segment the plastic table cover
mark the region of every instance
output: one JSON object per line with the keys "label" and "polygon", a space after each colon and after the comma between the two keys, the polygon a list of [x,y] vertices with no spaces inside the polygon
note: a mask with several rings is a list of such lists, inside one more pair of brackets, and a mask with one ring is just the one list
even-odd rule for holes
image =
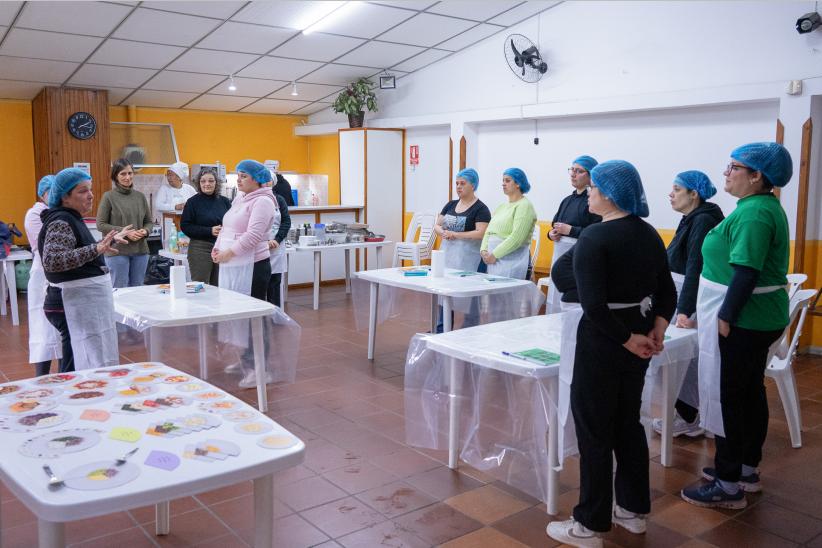
{"label": "plastic table cover", "polygon": [[[27,432],[4,431],[0,452],[0,479],[39,520],[58,524],[171,500],[265,476],[300,463],[303,459],[305,444],[275,422],[252,407],[227,393],[222,401],[236,402],[238,409],[254,415],[250,420],[267,424],[273,429],[265,434],[251,435],[235,432],[235,423],[218,414],[222,423],[214,428],[172,437],[158,437],[146,434],[148,425],[168,419],[195,414],[210,414],[198,408],[198,402],[192,395],[178,390],[179,384],[156,382],[157,391],[140,399],[152,399],[171,394],[188,396],[192,403],[175,407],[166,407],[150,413],[130,415],[113,413],[113,406],[137,399],[117,395],[106,401],[81,405],[60,404],[54,409],[69,413],[72,419],[59,425]],[[140,473],[137,479],[118,487],[96,490],[77,490],[67,487],[50,490],[42,465],[49,464],[56,476],[65,479],[67,472],[86,463],[116,459],[135,447],[139,449],[128,461],[139,466]],[[86,450],[61,455],[56,458],[35,458],[22,455],[18,449],[27,440],[43,434],[73,428],[100,430],[100,442]],[[209,439],[229,440],[241,448],[240,454],[221,461],[203,462],[182,457],[185,447]],[[171,453],[180,458],[179,466],[171,472],[143,464],[154,450]],[[259,440],[273,435],[293,438],[297,441],[291,448],[269,449],[256,444]],[[159,364],[155,367],[144,368],[144,364],[125,364],[117,367],[131,367],[143,375],[157,373],[184,375],[181,371]],[[108,438],[111,431],[118,427],[133,428],[143,435],[134,443]],[[81,414],[87,409],[105,410],[112,414],[105,422],[80,419]],[[79,380],[105,378],[94,373],[107,368],[75,372]],[[24,384],[26,388],[39,388],[34,378],[7,384]],[[108,379],[110,383],[123,387],[129,384],[130,376],[118,380]],[[223,393],[220,389],[194,379],[206,386],[204,390]],[[13,398],[15,394],[8,394],[3,400]]]}
{"label": "plastic table cover", "polygon": [[[556,495],[549,487],[553,466],[561,465],[560,453],[567,456],[576,452],[573,422],[570,416],[564,431],[564,452],[550,446],[551,426],[556,425],[559,364],[543,366],[501,354],[538,347],[559,354],[564,313],[529,317],[475,327],[438,335],[417,334],[410,343],[405,370],[405,409],[407,442],[412,445],[434,449],[449,449],[453,454],[451,466],[456,467],[456,449],[463,461],[529,494],[549,503]],[[643,422],[649,430],[651,415],[659,416],[666,404],[671,408],[688,366],[698,356],[696,331],[670,327],[663,352],[652,359],[646,377],[642,410]],[[453,408],[457,410],[454,422],[451,415]]]}
{"label": "plastic table cover", "polygon": [[[205,291],[186,295],[176,300],[170,293],[163,293],[158,285],[116,289],[114,293],[115,316],[118,322],[140,333],[149,331],[148,343],[151,359],[189,370],[194,357],[199,355],[199,376],[205,379],[210,371],[221,371],[227,366],[244,360],[252,366],[254,320],[262,318],[262,334],[265,366],[275,382],[294,382],[302,328],[280,308],[270,303],[226,289],[205,285]],[[121,350],[137,337],[127,331],[119,333]]]}

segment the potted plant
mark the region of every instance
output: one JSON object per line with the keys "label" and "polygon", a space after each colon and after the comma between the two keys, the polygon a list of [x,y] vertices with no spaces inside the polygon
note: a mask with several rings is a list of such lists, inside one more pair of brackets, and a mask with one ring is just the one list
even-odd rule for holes
{"label": "potted plant", "polygon": [[376,95],[373,90],[376,85],[367,78],[360,78],[356,82],[352,83],[341,92],[336,99],[333,105],[334,112],[347,114],[349,119],[349,126],[352,128],[363,127],[364,111],[367,110],[375,112],[378,110],[377,106]]}

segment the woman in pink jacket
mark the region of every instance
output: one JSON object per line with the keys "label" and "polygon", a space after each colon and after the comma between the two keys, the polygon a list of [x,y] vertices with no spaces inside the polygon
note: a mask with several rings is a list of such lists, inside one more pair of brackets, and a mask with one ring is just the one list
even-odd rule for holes
{"label": "woman in pink jacket", "polygon": [[[212,252],[212,260],[220,265],[219,287],[239,292],[265,301],[271,273],[268,239],[277,206],[270,188],[264,185],[272,181],[271,172],[261,163],[250,159],[241,161],[236,168],[238,174],[237,189],[245,194],[235,199],[230,210],[224,215],[221,232]],[[245,374],[239,386],[244,388],[256,386],[250,343],[242,357],[241,366]]]}

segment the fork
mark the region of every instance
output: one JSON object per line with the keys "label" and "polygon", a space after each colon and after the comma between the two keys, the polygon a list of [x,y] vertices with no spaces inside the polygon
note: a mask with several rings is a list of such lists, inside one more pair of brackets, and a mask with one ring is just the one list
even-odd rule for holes
{"label": "fork", "polygon": [[127,459],[138,451],[139,448],[137,447],[128,452],[122,456],[116,459],[115,464],[115,466],[120,466],[126,463]]}
{"label": "fork", "polygon": [[49,476],[48,487],[51,489],[55,489],[60,487],[63,485],[64,481],[56,476],[52,470],[49,465],[45,464],[42,467],[45,473]]}

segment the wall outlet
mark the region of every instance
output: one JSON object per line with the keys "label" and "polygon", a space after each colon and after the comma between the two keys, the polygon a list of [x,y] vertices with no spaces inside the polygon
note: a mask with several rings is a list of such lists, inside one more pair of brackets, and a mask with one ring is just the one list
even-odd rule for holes
{"label": "wall outlet", "polygon": [[790,95],[801,95],[802,91],[802,80],[791,80],[787,86],[786,93]]}

